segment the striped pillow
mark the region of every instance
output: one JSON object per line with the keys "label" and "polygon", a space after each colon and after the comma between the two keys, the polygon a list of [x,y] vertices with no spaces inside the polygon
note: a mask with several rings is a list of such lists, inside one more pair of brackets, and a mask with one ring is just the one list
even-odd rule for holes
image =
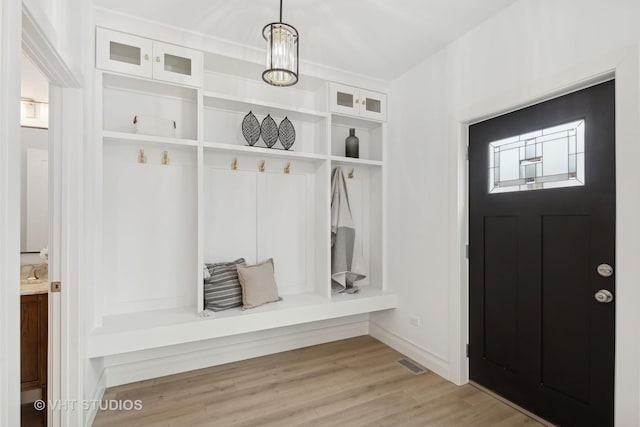
{"label": "striped pillow", "polygon": [[243,302],[242,297],[242,289],[239,281],[236,265],[247,266],[243,257],[232,262],[210,263],[205,263],[204,288],[204,299],[205,309],[215,311],[219,311],[242,306]]}

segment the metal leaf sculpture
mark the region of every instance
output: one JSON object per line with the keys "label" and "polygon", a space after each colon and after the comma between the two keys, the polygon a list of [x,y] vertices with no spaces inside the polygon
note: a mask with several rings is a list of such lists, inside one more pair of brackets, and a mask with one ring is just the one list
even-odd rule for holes
{"label": "metal leaf sculpture", "polygon": [[252,146],[259,140],[261,131],[259,120],[254,116],[251,110],[244,118],[242,122],[242,132],[244,137],[249,145]]}
{"label": "metal leaf sculpture", "polygon": [[277,142],[278,138],[278,127],[276,123],[273,118],[268,114],[263,120],[261,126],[261,135],[264,142],[269,149]]}
{"label": "metal leaf sculpture", "polygon": [[293,145],[295,141],[296,135],[295,129],[293,125],[289,119],[285,117],[279,126],[279,139],[281,143],[285,150],[289,150]]}

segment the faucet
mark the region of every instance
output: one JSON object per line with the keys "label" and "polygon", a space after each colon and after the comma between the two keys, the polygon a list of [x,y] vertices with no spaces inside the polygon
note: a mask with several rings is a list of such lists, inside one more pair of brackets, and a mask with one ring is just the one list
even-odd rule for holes
{"label": "faucet", "polygon": [[31,270],[27,278],[27,280],[36,280],[38,279],[36,271],[36,266],[34,265],[32,265]]}

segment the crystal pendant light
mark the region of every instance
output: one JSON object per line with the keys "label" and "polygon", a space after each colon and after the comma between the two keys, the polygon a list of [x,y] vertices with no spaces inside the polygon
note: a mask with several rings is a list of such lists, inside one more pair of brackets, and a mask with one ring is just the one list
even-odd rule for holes
{"label": "crystal pendant light", "polygon": [[280,21],[268,24],[263,28],[263,36],[267,43],[267,68],[262,75],[263,80],[267,83],[276,86],[292,86],[298,82],[298,58],[299,38],[298,31],[291,25],[282,22],[282,0],[280,0]]}

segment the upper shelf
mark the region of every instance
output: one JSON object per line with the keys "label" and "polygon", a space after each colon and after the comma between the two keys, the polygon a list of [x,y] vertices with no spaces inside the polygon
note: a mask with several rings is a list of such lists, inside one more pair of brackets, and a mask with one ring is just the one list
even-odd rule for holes
{"label": "upper shelf", "polygon": [[135,142],[142,142],[168,146],[197,147],[198,145],[198,141],[194,140],[156,136],[150,135],[130,133],[111,131],[103,131],[103,138],[107,140],[111,140]]}
{"label": "upper shelf", "polygon": [[251,111],[256,115],[263,115],[271,114],[272,116],[281,117],[287,116],[291,120],[315,123],[321,120],[328,119],[331,114],[323,112],[301,108],[293,108],[283,105],[276,104],[253,99],[247,99],[211,92],[204,92],[204,108],[213,108],[243,112],[245,114]]}
{"label": "upper shelf", "polygon": [[222,152],[242,154],[252,154],[257,156],[295,160],[296,159],[316,160],[318,161],[327,160],[329,156],[319,154],[272,148],[255,147],[242,145],[208,142],[203,143],[204,148]]}

